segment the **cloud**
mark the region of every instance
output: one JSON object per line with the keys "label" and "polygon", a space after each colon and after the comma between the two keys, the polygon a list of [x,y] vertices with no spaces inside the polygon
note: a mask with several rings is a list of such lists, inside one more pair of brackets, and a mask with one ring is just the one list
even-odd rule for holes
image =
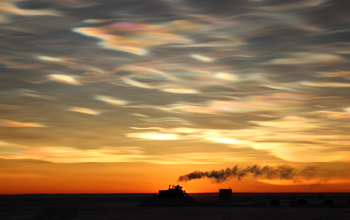
{"label": "cloud", "polygon": [[238,145],[238,146],[245,143],[242,141],[231,138],[221,137],[209,137],[205,139],[207,140],[218,143],[228,144],[233,145]]}
{"label": "cloud", "polygon": [[230,152],[213,152],[209,153],[203,152],[192,152],[194,153],[172,154],[168,154],[160,155],[156,157],[153,159],[148,160],[149,162],[157,164],[171,165],[196,164],[214,164],[231,162],[233,157],[237,161],[247,161],[253,159],[250,157],[244,156]]}
{"label": "cloud", "polygon": [[276,143],[270,142],[262,142],[260,143],[256,143],[252,145],[253,148],[259,150],[267,150],[277,157],[290,162],[332,162],[341,161],[345,162],[349,161],[350,152],[346,151],[339,151],[327,149],[322,149],[322,146],[314,144],[291,143],[275,142]]}
{"label": "cloud", "polygon": [[86,108],[76,107],[70,107],[72,108],[68,108],[67,111],[77,112],[80,113],[94,115],[98,115],[102,112],[95,110]]}
{"label": "cloud", "polygon": [[127,64],[129,65],[124,65],[118,68],[115,73],[121,71],[126,71],[134,73],[136,73],[129,77],[123,77],[123,79],[130,79],[130,77],[142,77],[148,76],[149,79],[153,75],[155,79],[156,78],[171,80],[177,80],[177,78],[173,76],[173,75],[159,69],[162,69],[159,67],[154,67],[146,65],[133,65]]}
{"label": "cloud", "polygon": [[[346,145],[349,139],[341,135],[333,135],[321,132],[315,135],[312,131],[314,129],[322,129],[329,124],[325,122],[318,120],[294,116],[290,116],[279,119],[268,121],[254,121],[250,122],[260,126],[249,129],[224,130],[208,129],[188,128],[184,127],[170,128],[153,127],[144,129],[154,129],[158,132],[133,133],[127,135],[129,137],[153,140],[195,140],[203,142],[207,142],[220,144],[224,144],[231,148],[245,148],[268,152],[278,158],[291,162],[323,162],[348,161],[349,151],[336,146]],[[141,127],[136,129],[143,130]]]}
{"label": "cloud", "polygon": [[196,54],[193,54],[189,56],[197,60],[204,62],[213,62],[214,60],[215,59],[205,56]]}
{"label": "cloud", "polygon": [[319,126],[318,121],[312,119],[308,119],[303,117],[295,116],[287,116],[280,119],[273,120],[267,121],[251,121],[249,122],[261,126],[286,129],[294,130],[298,130],[302,129],[303,130],[313,128]]}
{"label": "cloud", "polygon": [[291,180],[287,180],[269,179],[257,179],[257,181],[262,183],[274,185],[310,185],[329,184],[346,184],[350,183],[350,180],[342,179],[330,179],[326,178],[328,179],[305,179]]}
{"label": "cloud", "polygon": [[181,113],[187,112],[190,113],[208,114],[217,115],[221,115],[227,113],[240,113],[262,111],[282,111],[286,109],[290,110],[294,108],[296,111],[298,108],[298,100],[302,100],[313,99],[314,97],[308,95],[293,93],[277,93],[275,94],[267,95],[263,95],[247,96],[241,99],[237,100],[219,101],[221,100],[212,100],[202,103],[177,103],[159,107],[160,106],[148,106],[148,107],[170,112]]}
{"label": "cloud", "polygon": [[34,123],[22,122],[14,121],[10,120],[0,119],[0,126],[5,127],[11,127],[26,128],[33,127],[31,128],[35,128],[48,127],[39,123]]}
{"label": "cloud", "polygon": [[[135,144],[153,147],[138,150],[157,152],[157,155],[139,154],[131,159],[124,156],[116,157],[116,161],[148,162],[164,164],[194,164],[221,163],[240,156],[237,152],[253,155],[255,160],[263,161],[322,162],[347,161],[349,141],[349,96],[347,89],[350,85],[348,22],[350,18],[343,1],[308,0],[228,1],[224,4],[218,4],[213,1],[203,1],[191,0],[179,2],[151,1],[108,1],[89,3],[78,1],[71,3],[60,1],[13,1],[3,0],[0,7],[2,23],[0,48],[5,52],[0,54],[0,64],[5,68],[1,74],[3,92],[0,92],[3,133],[4,139],[36,145],[25,149],[44,160],[34,148],[44,152],[66,150],[67,159],[73,157],[72,161],[79,161],[78,155],[83,155],[82,161],[101,161],[114,150],[105,148],[98,143]],[[176,141],[185,152],[196,151],[191,154],[169,154],[158,156],[164,152],[174,152],[174,149],[161,148],[165,144],[174,145]],[[122,111],[115,114],[103,114],[102,106]],[[57,137],[64,147],[49,146],[45,149],[39,147],[49,143],[57,143]],[[34,118],[44,115],[49,124]],[[105,127],[97,131],[96,125],[104,123]],[[88,135],[93,133],[95,142],[89,141]],[[64,161],[65,153],[58,155],[60,162]],[[84,132],[75,129],[84,123]],[[50,125],[50,129],[34,129]],[[134,155],[121,151],[115,154]],[[47,160],[59,161],[50,155]],[[86,151],[74,147],[91,148]],[[30,154],[23,154],[25,158],[31,158]],[[316,106],[328,106],[321,109]]]}
{"label": "cloud", "polygon": [[57,146],[59,147],[49,147],[31,148],[23,146],[4,142],[0,142],[0,158],[7,159],[30,159],[48,161],[56,163],[74,163],[97,162],[131,162],[140,160],[144,160],[148,156],[143,155],[141,148],[135,147],[105,147],[97,149],[82,150],[74,148]]}
{"label": "cloud", "polygon": [[76,85],[81,85],[81,83],[80,82],[76,80],[76,76],[72,76],[59,74],[52,74],[48,76],[49,81],[50,80],[59,82],[67,84]]}
{"label": "cloud", "polygon": [[293,57],[289,58],[283,58],[275,59],[266,63],[266,64],[285,65],[298,65],[311,64],[315,64],[334,63],[343,62],[346,60],[345,59],[339,56],[330,54],[326,54],[306,53],[301,53],[299,54],[295,54]]}
{"label": "cloud", "polygon": [[202,138],[207,141],[216,143],[227,144],[234,148],[248,147],[252,144],[254,143],[254,142],[246,140],[240,140],[231,136],[229,131],[225,130],[205,129],[207,130],[202,130],[201,138]]}
{"label": "cloud", "polygon": [[[100,27],[87,27],[73,28],[72,31],[83,35],[92,37],[100,39],[102,41],[98,44],[103,48],[122,51],[130,53],[137,55],[146,55],[148,52],[148,48],[167,44],[176,43],[184,44],[191,43],[191,40],[174,33],[169,32],[172,30],[162,27],[162,25],[154,25],[144,24],[133,22],[116,22],[111,24]],[[115,34],[119,31],[119,35]]]}
{"label": "cloud", "polygon": [[181,139],[179,135],[175,134],[158,133],[152,132],[146,132],[144,133],[130,133],[126,135],[127,137],[132,138],[137,138],[153,140],[174,140]]}
{"label": "cloud", "polygon": [[153,89],[157,87],[149,85],[145,83],[144,83],[128,78],[127,79],[126,77],[122,79],[122,83],[123,82],[130,85],[141,88],[148,89]]}
{"label": "cloud", "polygon": [[193,125],[190,122],[181,118],[175,117],[165,117],[163,118],[152,118],[142,119],[140,120],[152,123],[163,123],[176,122],[187,125]]}
{"label": "cloud", "polygon": [[204,129],[193,128],[183,127],[165,128],[157,127],[143,127],[145,128],[137,127],[129,127],[136,130],[157,130],[157,132],[132,133],[127,134],[127,137],[136,138],[155,140],[195,140],[204,142],[215,143],[226,144],[233,148],[245,148],[249,146],[255,142],[245,140],[240,140],[235,138],[230,135],[230,131],[226,130]]}
{"label": "cloud", "polygon": [[31,90],[24,89],[20,89],[20,95],[28,97],[36,98],[46,100],[55,101],[59,100],[59,98],[52,96],[40,94],[39,92]]}
{"label": "cloud", "polygon": [[167,92],[171,93],[184,94],[196,94],[201,93],[197,90],[193,89],[173,88],[169,88],[167,89],[163,89],[161,90]]}
{"label": "cloud", "polygon": [[320,82],[304,81],[300,81],[299,84],[308,86],[319,87],[336,87],[334,88],[341,87],[350,87],[350,83],[346,83],[332,82]]}
{"label": "cloud", "polygon": [[302,9],[319,6],[326,2],[326,0],[305,0],[301,1],[285,1],[287,2],[281,1],[283,2],[278,2],[278,4],[270,5],[272,6],[267,6],[263,7],[263,10],[270,11],[285,11]]}
{"label": "cloud", "polygon": [[233,39],[231,40],[221,41],[217,41],[205,43],[197,44],[176,45],[170,45],[167,47],[176,48],[211,48],[226,47],[224,48],[236,46],[243,44],[243,42],[238,39]]}
{"label": "cloud", "polygon": [[339,77],[350,77],[350,71],[337,71],[335,72],[317,72],[317,76],[323,78]]}
{"label": "cloud", "polygon": [[348,111],[347,113],[345,108],[344,111],[345,112],[333,111],[329,111],[325,110],[321,111],[316,111],[310,112],[307,114],[321,117],[323,117],[337,119],[342,119],[350,118],[350,115]]}
{"label": "cloud", "polygon": [[234,81],[239,81],[239,77],[233,74],[222,72],[217,72],[215,75],[215,77],[220,79]]}
{"label": "cloud", "polygon": [[342,109],[350,115],[350,107],[348,107],[346,108]]}
{"label": "cloud", "polygon": [[99,100],[105,102],[109,104],[120,106],[126,105],[129,102],[122,100],[113,98],[113,97],[101,95],[97,95],[93,97],[97,100]]}
{"label": "cloud", "polygon": [[0,141],[0,158],[5,159],[11,159],[15,160],[22,159],[27,159],[47,161],[55,163],[85,163],[89,162],[102,163],[109,163],[142,162],[158,164],[183,164],[213,164],[231,161],[235,156],[239,162],[251,159],[250,157],[240,156],[239,157],[231,152],[218,152],[208,153],[198,152],[178,154],[146,155],[142,148],[138,147],[105,147],[85,150],[68,147],[57,146],[53,147],[40,147],[32,148],[20,145]]}
{"label": "cloud", "polygon": [[156,127],[129,127],[129,128],[137,130],[161,130],[164,128]]}
{"label": "cloud", "polygon": [[46,56],[38,56],[37,58],[40,60],[51,62],[63,62],[63,59],[59,58],[52,57]]}
{"label": "cloud", "polygon": [[6,0],[2,2],[0,2],[0,11],[2,14],[0,17],[0,23],[4,23],[9,21],[7,20],[10,20],[10,17],[14,15],[29,16],[62,16],[62,14],[56,11],[52,10],[36,10],[22,9],[15,6],[14,2],[18,2],[23,0]]}

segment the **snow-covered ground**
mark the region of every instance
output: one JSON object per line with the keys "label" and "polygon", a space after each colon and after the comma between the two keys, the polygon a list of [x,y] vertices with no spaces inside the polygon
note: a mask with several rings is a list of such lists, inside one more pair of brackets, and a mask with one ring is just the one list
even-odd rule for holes
{"label": "snow-covered ground", "polygon": [[[230,201],[225,201],[218,199],[218,194],[214,193],[210,194],[190,194],[191,197],[202,203],[210,203],[214,206],[174,207],[140,207],[141,204],[154,198],[155,194],[132,194],[86,195],[24,195],[0,196],[0,220],[42,220],[46,219],[53,220],[99,219],[103,220],[122,219],[270,219],[346,219],[350,219],[350,206],[346,204],[349,198],[346,194],[272,194],[234,194]],[[290,206],[291,197],[304,197],[310,205],[298,207]],[[266,202],[271,197],[278,199],[282,205],[275,207],[268,206]],[[335,205],[319,205],[319,197],[331,198]]]}

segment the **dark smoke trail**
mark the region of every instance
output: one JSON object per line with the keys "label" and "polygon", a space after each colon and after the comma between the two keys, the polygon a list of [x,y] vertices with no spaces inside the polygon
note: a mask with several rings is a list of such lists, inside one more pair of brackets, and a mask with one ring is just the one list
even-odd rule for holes
{"label": "dark smoke trail", "polygon": [[207,171],[205,172],[199,171],[195,171],[186,175],[183,175],[178,178],[178,181],[185,182],[195,179],[208,178],[214,179],[217,183],[222,182],[232,178],[237,178],[237,180],[241,180],[245,175],[252,174],[256,178],[261,177],[259,178],[274,179],[293,179],[298,176],[311,177],[315,174],[317,168],[313,167],[307,167],[299,171],[295,168],[288,165],[275,166],[271,166],[267,165],[262,168],[261,169],[259,165],[249,166],[245,168],[241,168],[237,165],[232,168],[228,168],[220,170]]}

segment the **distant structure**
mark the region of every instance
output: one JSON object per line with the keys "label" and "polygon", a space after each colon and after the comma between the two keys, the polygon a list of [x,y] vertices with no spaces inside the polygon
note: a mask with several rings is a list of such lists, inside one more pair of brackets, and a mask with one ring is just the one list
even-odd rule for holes
{"label": "distant structure", "polygon": [[159,190],[158,196],[162,197],[177,198],[182,198],[187,197],[187,193],[184,191],[183,191],[181,186],[179,185],[173,186],[175,185],[169,185],[169,186],[168,190]]}
{"label": "distant structure", "polygon": [[306,199],[302,198],[293,198],[291,201],[291,205],[294,206],[304,206],[308,205],[308,203]]}
{"label": "distant structure", "polygon": [[267,206],[280,206],[280,201],[278,199],[272,198],[267,201]]}
{"label": "distant structure", "polygon": [[332,200],[328,198],[323,198],[325,199],[321,199],[319,202],[320,205],[333,205],[334,204]]}
{"label": "distant structure", "polygon": [[219,198],[224,199],[230,200],[230,199],[232,196],[232,189],[230,188],[228,189],[219,189]]}

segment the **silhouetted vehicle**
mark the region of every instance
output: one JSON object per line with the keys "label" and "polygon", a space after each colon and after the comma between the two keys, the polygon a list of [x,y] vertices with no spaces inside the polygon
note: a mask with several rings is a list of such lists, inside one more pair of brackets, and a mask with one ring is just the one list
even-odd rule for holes
{"label": "silhouetted vehicle", "polygon": [[175,185],[169,185],[169,186],[168,190],[159,190],[158,196],[162,197],[179,198],[183,198],[187,196],[187,193],[184,191],[183,191],[181,186],[179,185],[173,186]]}
{"label": "silhouetted vehicle", "polygon": [[229,200],[232,196],[232,189],[230,188],[228,189],[219,189],[219,198],[224,199],[225,199]]}

